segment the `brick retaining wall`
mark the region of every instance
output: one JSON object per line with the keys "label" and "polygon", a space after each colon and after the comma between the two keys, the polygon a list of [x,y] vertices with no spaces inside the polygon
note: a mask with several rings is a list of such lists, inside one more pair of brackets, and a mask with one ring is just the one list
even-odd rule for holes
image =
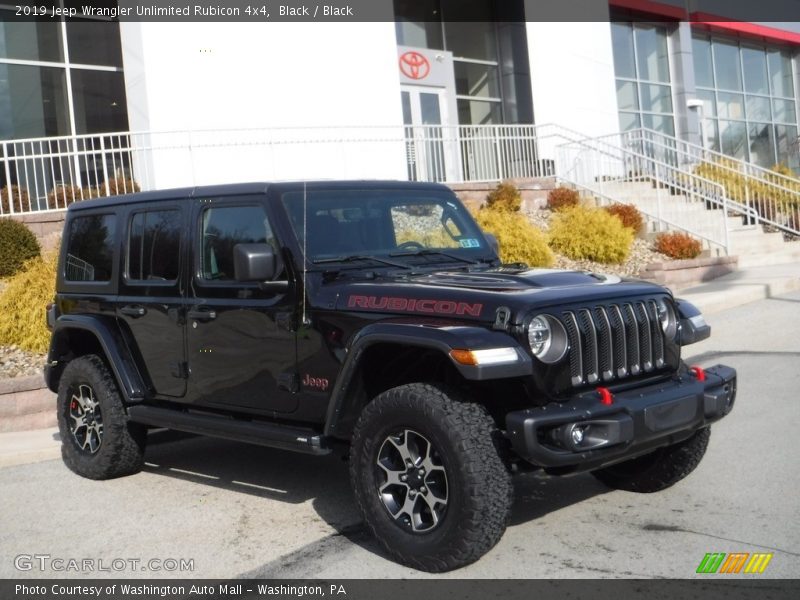
{"label": "brick retaining wall", "polygon": [[14,378],[8,379],[0,379],[0,433],[48,428],[56,425],[56,395],[45,386],[42,375]]}

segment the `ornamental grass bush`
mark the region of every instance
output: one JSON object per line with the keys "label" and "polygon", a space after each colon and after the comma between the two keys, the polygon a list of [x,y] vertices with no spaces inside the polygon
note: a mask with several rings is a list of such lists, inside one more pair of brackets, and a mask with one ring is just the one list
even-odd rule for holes
{"label": "ornamental grass bush", "polygon": [[530,266],[547,267],[553,265],[554,257],[548,246],[545,234],[530,222],[523,214],[501,210],[494,210],[485,208],[476,212],[475,217],[478,223],[483,230],[494,235],[499,243],[501,260],[505,263],[524,263]]}
{"label": "ornamental grass bush", "polygon": [[0,294],[0,314],[6,315],[0,321],[0,344],[17,346],[23,349],[35,352],[45,352],[49,346],[50,333],[46,326],[45,311],[46,305],[54,299],[56,268],[58,251],[28,260],[22,270],[8,280],[6,289]]}
{"label": "ornamental grass bush", "polygon": [[487,195],[486,208],[493,210],[505,212],[516,212],[520,211],[522,204],[522,199],[520,191],[512,184],[508,182],[501,182]]}
{"label": "ornamental grass bush", "polygon": [[0,277],[12,276],[22,268],[25,261],[40,255],[40,246],[35,236],[25,224],[10,218],[0,218]]}
{"label": "ornamental grass bush", "polygon": [[569,188],[559,187],[549,191],[547,199],[547,208],[553,211],[558,211],[580,205],[580,197],[577,191]]}
{"label": "ornamental grass bush", "polygon": [[0,205],[3,215],[7,215],[11,213],[11,206],[13,206],[13,212],[23,212],[31,210],[30,195],[26,189],[16,185],[11,185],[0,188]]}
{"label": "ornamental grass bush", "polygon": [[634,238],[633,231],[623,225],[619,218],[602,209],[576,206],[564,209],[554,215],[550,228],[550,246],[559,253],[576,260],[590,260],[606,264],[621,263],[628,257]]}
{"label": "ornamental grass bush", "polygon": [[659,252],[675,259],[693,259],[700,255],[702,251],[702,245],[700,241],[687,234],[679,232],[667,232],[657,235],[655,243],[655,249]]}
{"label": "ornamental grass bush", "polygon": [[621,221],[624,226],[632,230],[636,236],[641,229],[644,222],[641,212],[635,206],[630,204],[615,203],[608,206],[603,207],[603,210],[616,217]]}

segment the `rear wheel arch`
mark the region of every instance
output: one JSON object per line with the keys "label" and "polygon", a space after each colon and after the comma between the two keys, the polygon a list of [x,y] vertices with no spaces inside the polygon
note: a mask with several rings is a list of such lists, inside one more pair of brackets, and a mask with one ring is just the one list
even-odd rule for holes
{"label": "rear wheel arch", "polygon": [[65,367],[72,361],[83,356],[94,355],[100,358],[112,374],[126,403],[138,402],[144,398],[146,387],[128,347],[119,332],[115,331],[101,318],[80,315],[57,321],[52,336],[45,377],[48,388],[57,393]]}

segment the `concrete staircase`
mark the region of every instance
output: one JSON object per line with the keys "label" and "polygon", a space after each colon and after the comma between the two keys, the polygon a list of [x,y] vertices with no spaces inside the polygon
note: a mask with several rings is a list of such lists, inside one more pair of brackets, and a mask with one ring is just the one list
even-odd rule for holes
{"label": "concrete staircase", "polygon": [[[692,200],[685,195],[673,194],[666,188],[658,189],[650,182],[608,182],[603,185],[602,193],[620,202],[634,205],[648,215],[656,215],[676,225],[676,229],[683,228],[722,242],[724,236],[722,210],[717,208],[707,208],[704,202]],[[728,216],[726,220],[729,229],[730,255],[737,256],[740,268],[800,262],[800,240],[787,242],[781,232],[765,232],[762,225],[746,225],[740,216]],[[654,219],[648,219],[648,232],[664,231]],[[711,256],[724,253],[719,247],[703,242]]]}

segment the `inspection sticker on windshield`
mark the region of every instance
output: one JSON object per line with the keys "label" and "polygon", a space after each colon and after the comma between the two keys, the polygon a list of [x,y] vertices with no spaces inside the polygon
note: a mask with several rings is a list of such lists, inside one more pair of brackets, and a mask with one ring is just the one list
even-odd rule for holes
{"label": "inspection sticker on windshield", "polygon": [[479,248],[480,244],[478,240],[473,238],[467,238],[459,240],[461,248]]}

